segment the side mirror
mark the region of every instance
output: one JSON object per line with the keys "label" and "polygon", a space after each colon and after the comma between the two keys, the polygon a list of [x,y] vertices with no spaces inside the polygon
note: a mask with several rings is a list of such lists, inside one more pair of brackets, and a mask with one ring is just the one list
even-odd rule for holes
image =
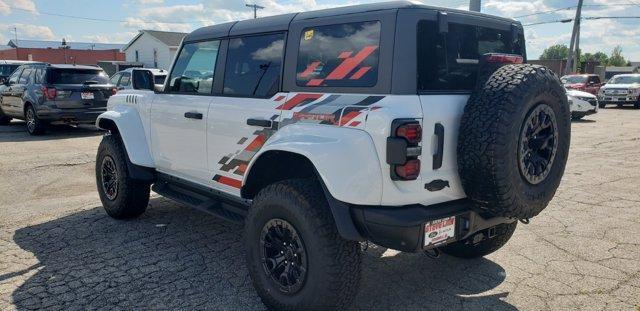
{"label": "side mirror", "polygon": [[155,87],[153,74],[148,70],[133,70],[132,77],[132,85],[133,89],[138,90],[147,90],[154,91]]}

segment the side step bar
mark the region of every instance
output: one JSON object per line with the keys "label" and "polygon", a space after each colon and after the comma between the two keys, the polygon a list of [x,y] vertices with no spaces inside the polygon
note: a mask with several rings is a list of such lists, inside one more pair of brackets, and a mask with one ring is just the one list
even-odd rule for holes
{"label": "side step bar", "polygon": [[164,174],[158,172],[158,177],[152,188],[153,191],[163,196],[191,207],[205,212],[234,223],[242,223],[247,214],[251,202],[247,200],[240,200],[217,190],[207,188],[197,184]]}

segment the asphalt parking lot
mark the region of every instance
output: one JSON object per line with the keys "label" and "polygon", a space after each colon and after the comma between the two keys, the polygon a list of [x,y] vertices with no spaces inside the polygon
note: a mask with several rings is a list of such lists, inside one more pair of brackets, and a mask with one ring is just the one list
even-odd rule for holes
{"label": "asphalt parking lot", "polygon": [[[14,122],[11,126],[0,127],[0,310],[61,309],[181,309],[260,310],[265,308],[253,289],[244,264],[241,228],[156,196],[151,199],[147,213],[137,220],[119,221],[108,218],[102,209],[95,189],[94,160],[101,133],[95,130],[60,127],[41,137],[30,137],[24,132],[24,123]],[[640,310],[640,110],[610,108],[573,124],[571,155],[563,182],[551,205],[528,225],[521,225],[507,246],[484,259],[461,260],[446,256],[433,260],[422,254],[406,254],[371,246],[364,255],[362,284],[353,309],[375,310]]]}

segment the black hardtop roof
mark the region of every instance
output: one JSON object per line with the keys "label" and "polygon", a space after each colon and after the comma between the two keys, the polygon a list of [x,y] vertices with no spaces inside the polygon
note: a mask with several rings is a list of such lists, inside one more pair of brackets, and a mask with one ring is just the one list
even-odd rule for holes
{"label": "black hardtop roof", "polygon": [[187,35],[184,40],[185,42],[202,40],[212,38],[240,35],[255,33],[260,33],[287,30],[291,22],[294,21],[326,17],[369,12],[397,9],[427,9],[448,12],[454,12],[477,16],[487,17],[500,20],[504,22],[519,23],[512,19],[491,15],[475,12],[417,4],[409,1],[391,1],[389,2],[383,2],[348,6],[319,10],[305,12],[285,14],[233,22],[229,22],[200,28]]}

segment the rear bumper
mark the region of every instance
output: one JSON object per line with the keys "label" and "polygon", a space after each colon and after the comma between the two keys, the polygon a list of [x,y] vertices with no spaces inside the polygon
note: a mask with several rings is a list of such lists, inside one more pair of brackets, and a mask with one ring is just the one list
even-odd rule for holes
{"label": "rear bumper", "polygon": [[61,109],[42,107],[36,111],[39,119],[52,123],[60,123],[83,124],[94,124],[98,116],[102,113],[106,111],[106,107],[70,109]]}
{"label": "rear bumper", "polygon": [[485,218],[475,211],[471,202],[466,199],[428,206],[416,205],[393,207],[369,206],[350,206],[351,214],[353,222],[363,238],[381,246],[407,252],[415,252],[424,250],[424,227],[427,222],[452,216],[456,216],[455,241],[462,240],[482,231],[501,224],[514,222],[516,219],[499,217]]}

